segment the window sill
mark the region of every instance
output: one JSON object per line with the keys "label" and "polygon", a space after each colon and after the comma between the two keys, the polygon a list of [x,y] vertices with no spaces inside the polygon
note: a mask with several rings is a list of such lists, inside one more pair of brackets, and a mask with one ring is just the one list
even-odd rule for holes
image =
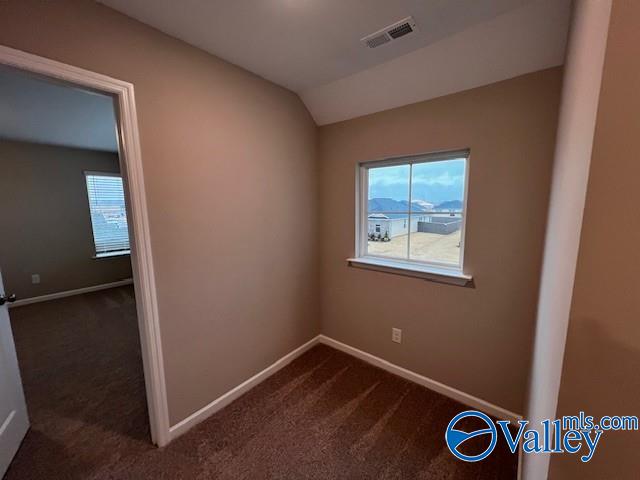
{"label": "window sill", "polygon": [[130,249],[125,251],[109,252],[105,253],[101,253],[97,254],[92,257],[94,259],[98,259],[109,258],[125,256],[130,256]]}
{"label": "window sill", "polygon": [[389,273],[414,277],[432,281],[460,286],[468,286],[472,284],[473,277],[454,270],[427,265],[423,265],[395,260],[377,258],[373,257],[347,258],[348,265],[352,267],[360,268]]}

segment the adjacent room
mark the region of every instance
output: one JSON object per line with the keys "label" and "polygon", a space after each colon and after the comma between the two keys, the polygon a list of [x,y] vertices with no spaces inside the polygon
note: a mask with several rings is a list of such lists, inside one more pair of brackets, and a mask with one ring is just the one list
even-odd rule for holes
{"label": "adjacent room", "polygon": [[631,209],[637,195],[640,61],[633,52],[640,39],[640,4],[625,0],[396,0],[329,1],[9,0],[0,3],[0,168],[0,473],[7,479],[464,479],[589,480],[637,478],[640,393],[640,297],[634,289],[640,226]]}
{"label": "adjacent room", "polygon": [[11,324],[31,426],[29,436],[22,445],[21,458],[49,468],[68,454],[51,445],[73,445],[73,454],[95,462],[103,456],[110,443],[136,440],[150,442],[132,271],[125,196],[118,150],[118,132],[113,97],[37,76],[9,67],[0,67],[0,102],[4,114],[0,129],[0,169],[11,174],[0,176],[0,203],[4,208],[0,262],[5,290],[13,293],[5,302],[11,309]]}

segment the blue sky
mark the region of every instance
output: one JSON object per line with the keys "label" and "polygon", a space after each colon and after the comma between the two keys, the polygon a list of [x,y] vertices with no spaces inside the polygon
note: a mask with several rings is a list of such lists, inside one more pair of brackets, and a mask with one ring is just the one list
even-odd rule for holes
{"label": "blue sky", "polygon": [[[424,200],[435,204],[450,200],[462,200],[464,191],[464,177],[465,163],[464,159],[452,160],[414,164],[412,179],[412,200]],[[408,200],[409,184],[409,165],[369,168],[369,198],[391,198],[398,201]]]}

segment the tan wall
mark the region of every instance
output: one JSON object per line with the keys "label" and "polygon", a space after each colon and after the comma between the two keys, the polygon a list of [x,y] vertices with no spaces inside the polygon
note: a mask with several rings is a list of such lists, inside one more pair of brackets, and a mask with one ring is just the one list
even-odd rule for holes
{"label": "tan wall", "polygon": [[[171,424],[179,421],[319,333],[317,278],[315,125],[298,97],[290,92],[92,1],[0,1],[0,43],[131,82],[135,85],[157,286]],[[219,224],[234,225],[234,229],[218,228]]]}
{"label": "tan wall", "polygon": [[[640,42],[640,2],[630,1],[614,1],[607,48],[578,262],[559,401],[558,416],[576,414],[581,410],[596,417],[604,415],[640,415],[640,299],[637,276],[640,269],[640,218],[637,213],[640,202],[640,164],[637,159],[640,148],[640,97],[637,92],[640,81],[640,58],[637,54],[637,46]],[[559,480],[588,479],[637,479],[640,468],[638,432],[604,432],[592,461],[584,465],[574,455],[552,455],[550,478]]]}
{"label": "tan wall", "polygon": [[[320,128],[321,198],[321,247],[322,325],[324,334],[513,411],[522,413],[529,365],[561,83],[561,70],[557,67],[480,88]],[[465,270],[475,276],[475,288],[465,288],[348,267],[344,260],[354,254],[354,231],[355,165],[360,161],[414,153],[463,148],[471,148]],[[391,327],[403,328],[403,343],[399,345],[391,342]]]}
{"label": "tan wall", "polygon": [[[95,253],[84,174],[85,170],[119,172],[118,154],[113,153],[40,145],[0,140],[0,186],[0,204],[2,208],[2,234],[0,240],[0,265],[6,291],[14,293],[20,298],[25,298],[106,283],[131,278],[131,265],[129,256],[99,259],[92,258]],[[41,284],[32,284],[30,275],[35,273],[41,274]]]}

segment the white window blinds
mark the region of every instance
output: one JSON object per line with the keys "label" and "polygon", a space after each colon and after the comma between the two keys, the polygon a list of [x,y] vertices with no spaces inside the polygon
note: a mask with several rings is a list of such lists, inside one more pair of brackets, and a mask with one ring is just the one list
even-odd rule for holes
{"label": "white window blinds", "polygon": [[122,178],[118,175],[92,172],[85,172],[86,180],[96,256],[106,256],[119,253],[128,253],[130,249]]}

